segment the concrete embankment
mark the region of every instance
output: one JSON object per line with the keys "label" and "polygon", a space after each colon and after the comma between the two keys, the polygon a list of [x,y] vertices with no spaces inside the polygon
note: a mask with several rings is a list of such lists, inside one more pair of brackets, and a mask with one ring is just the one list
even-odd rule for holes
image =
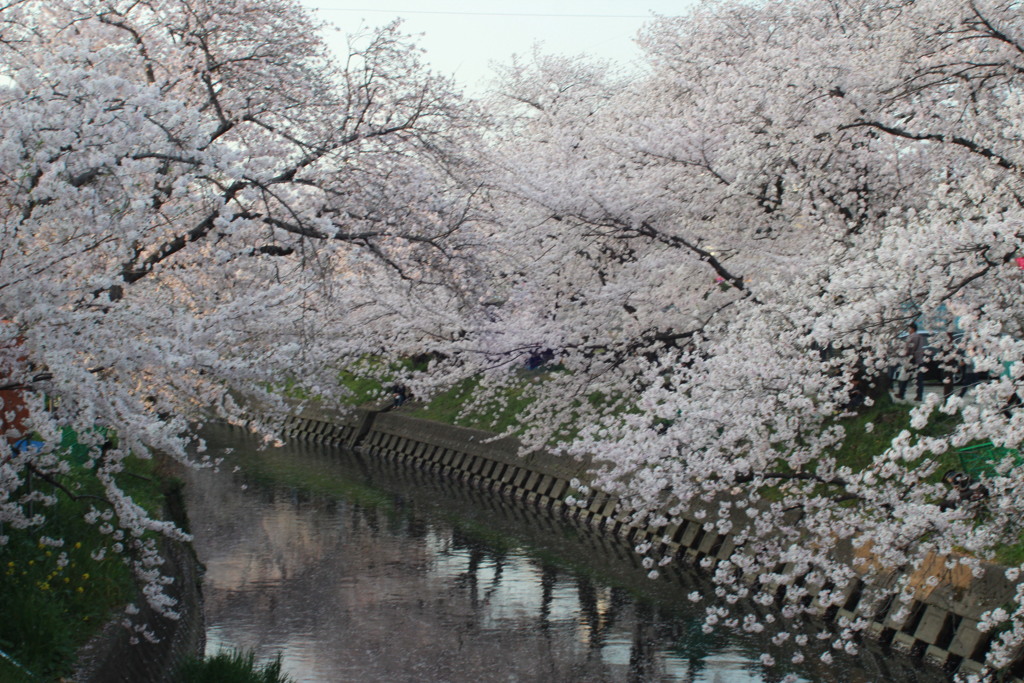
{"label": "concrete embankment", "polygon": [[[515,439],[495,439],[491,433],[415,419],[401,413],[360,410],[345,413],[309,407],[285,425],[286,436],[354,449],[360,453],[460,480],[481,489],[520,500],[525,504],[550,509],[633,543],[650,542],[656,555],[671,556],[687,564],[711,557],[713,561],[728,558],[736,548],[730,536],[716,533],[711,525],[689,518],[678,524],[657,528],[634,525],[616,499],[600,491],[591,491],[586,499],[569,506],[565,497],[576,494],[570,483],[574,478],[587,482],[588,464],[539,452],[520,457]],[[979,672],[993,637],[976,628],[983,612],[1009,603],[1016,589],[1005,577],[1003,568],[995,565],[984,566],[984,576],[974,578],[968,568],[946,569],[945,558],[935,558],[934,563],[908,578],[914,592],[907,617],[897,622],[895,616],[902,604],[893,600],[864,614],[867,605],[861,603],[867,587],[859,581],[848,587],[840,605],[832,604],[822,610],[826,619],[864,617],[871,621],[868,632],[884,644],[928,660],[952,671]],[[1012,680],[1021,680],[1024,666],[1020,660],[1011,672]],[[830,585],[811,590],[812,599],[822,590]]]}

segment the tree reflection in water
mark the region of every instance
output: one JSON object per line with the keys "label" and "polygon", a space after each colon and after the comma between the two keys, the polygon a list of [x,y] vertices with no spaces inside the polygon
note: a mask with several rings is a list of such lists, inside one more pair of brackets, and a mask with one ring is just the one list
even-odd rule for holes
{"label": "tree reflection in water", "polygon": [[196,547],[207,568],[205,587],[210,651],[222,646],[252,648],[262,657],[281,653],[286,672],[298,681],[757,681],[779,681],[792,670],[803,681],[857,681],[894,680],[925,683],[948,680],[941,672],[869,645],[858,658],[845,658],[832,667],[805,665],[795,671],[785,663],[768,670],[756,660],[769,648],[781,663],[787,656],[761,638],[700,631],[704,611],[685,600],[687,592],[708,589],[700,574],[683,568],[652,582],[630,549],[618,541],[466,484],[301,442],[262,454],[238,431],[218,427],[206,435],[210,450],[234,447],[230,460],[244,467],[240,473],[190,478],[187,493]]}

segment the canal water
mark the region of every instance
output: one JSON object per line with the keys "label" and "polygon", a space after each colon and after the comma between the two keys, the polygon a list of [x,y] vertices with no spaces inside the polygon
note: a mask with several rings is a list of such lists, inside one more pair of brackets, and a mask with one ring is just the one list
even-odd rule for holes
{"label": "canal water", "polygon": [[[763,639],[724,632],[702,633],[703,607],[689,602],[687,592],[711,590],[697,570],[685,569],[651,581],[629,548],[589,529],[519,503],[441,477],[327,447],[300,442],[261,451],[255,441],[239,430],[214,426],[205,434],[211,453],[225,458],[218,471],[187,474],[186,496],[195,547],[206,568],[204,583],[208,654],[224,649],[252,649],[260,661],[280,655],[284,670],[295,682],[422,682],[541,681],[550,682],[675,681],[719,683],[778,682],[790,674],[800,681],[929,683],[950,680],[941,670],[867,643],[857,657],[839,657],[829,666],[812,656],[801,666],[789,664],[790,653]],[[767,668],[759,661],[765,652],[781,663]]]}

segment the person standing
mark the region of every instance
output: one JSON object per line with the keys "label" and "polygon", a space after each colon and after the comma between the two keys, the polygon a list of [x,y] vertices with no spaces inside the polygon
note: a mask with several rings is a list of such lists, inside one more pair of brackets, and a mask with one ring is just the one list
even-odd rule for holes
{"label": "person standing", "polygon": [[907,372],[903,374],[904,379],[899,380],[898,399],[904,399],[908,383],[912,378],[916,378],[916,401],[920,403],[923,399],[924,383],[924,338],[917,330],[915,324],[911,323],[907,328],[908,335],[905,341],[903,352],[903,362]]}

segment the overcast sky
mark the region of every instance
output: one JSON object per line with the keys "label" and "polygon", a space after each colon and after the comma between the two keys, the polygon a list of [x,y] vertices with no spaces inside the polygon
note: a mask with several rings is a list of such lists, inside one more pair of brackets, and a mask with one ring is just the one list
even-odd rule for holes
{"label": "overcast sky", "polygon": [[626,63],[635,61],[640,54],[632,41],[639,29],[653,13],[671,16],[684,13],[699,0],[519,0],[515,3],[495,0],[300,0],[305,6],[316,9],[320,18],[341,28],[343,34],[354,32],[361,25],[378,26],[402,16],[407,33],[423,34],[418,43],[427,51],[427,59],[434,68],[474,90],[489,76],[489,61],[507,62],[512,54],[529,54],[534,43],[541,42],[547,52],[566,54],[587,54]]}

